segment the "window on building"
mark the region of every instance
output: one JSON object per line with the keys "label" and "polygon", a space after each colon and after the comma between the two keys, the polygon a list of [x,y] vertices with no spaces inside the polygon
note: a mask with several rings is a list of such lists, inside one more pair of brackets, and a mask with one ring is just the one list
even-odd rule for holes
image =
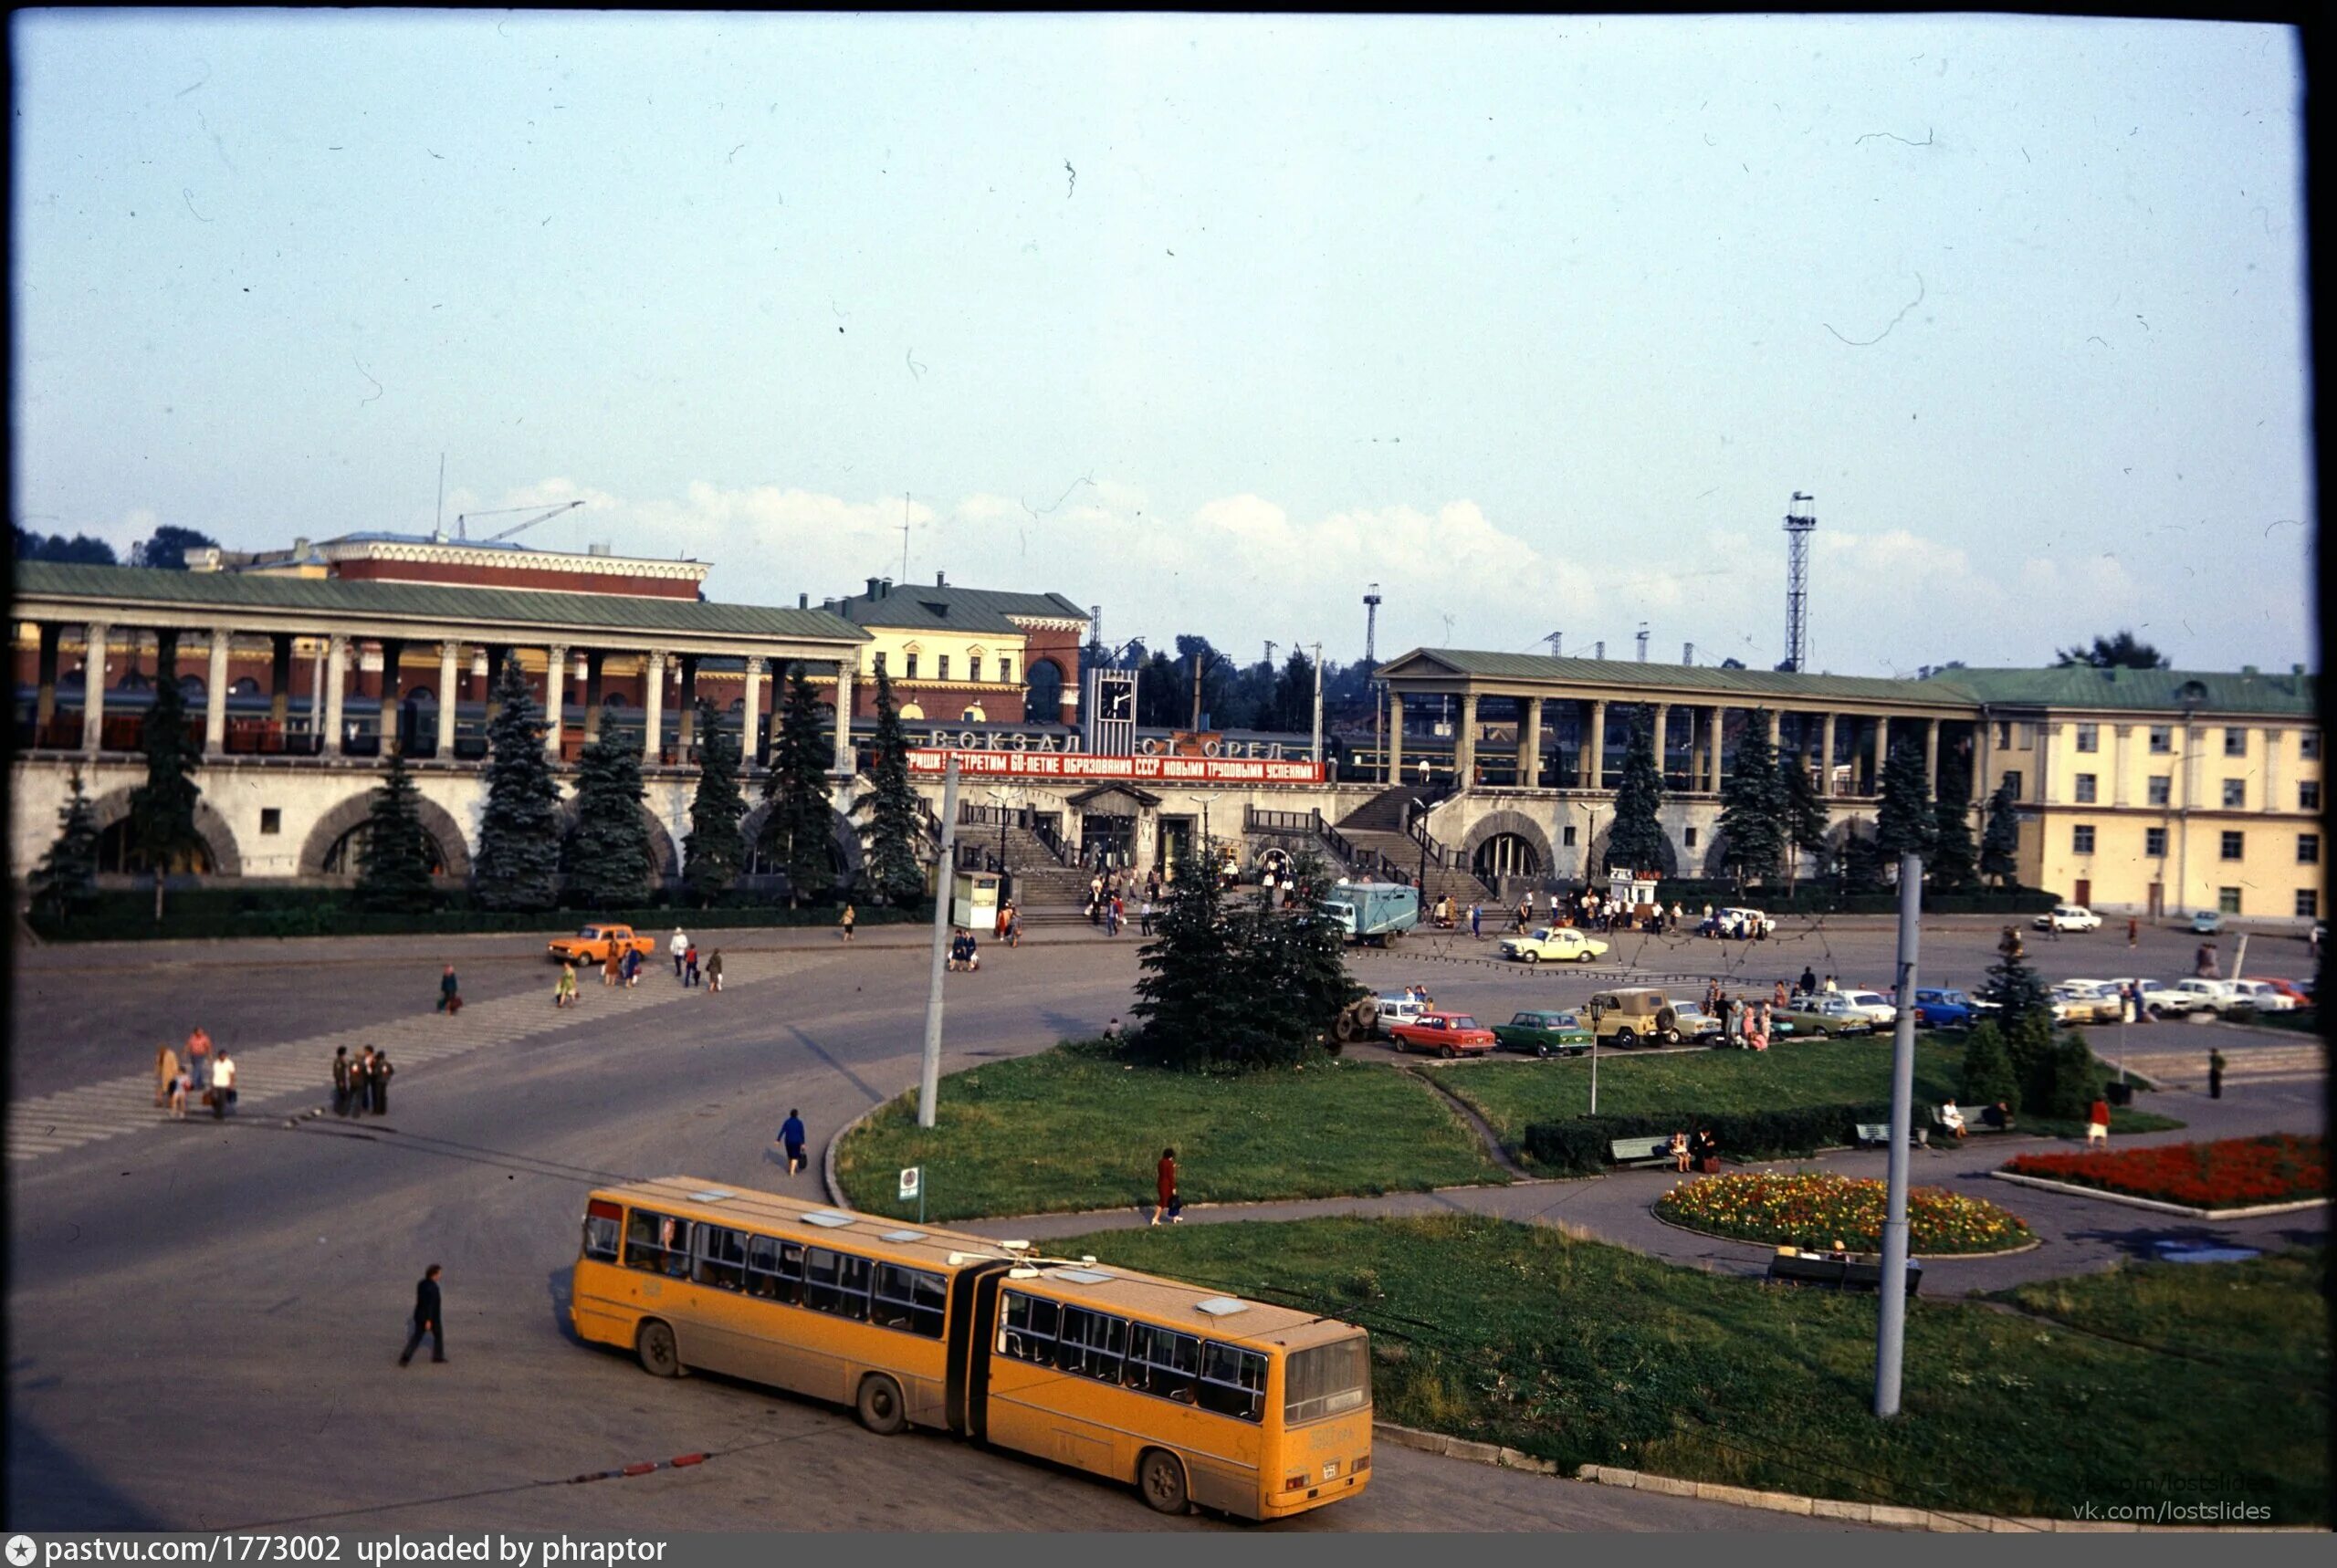
{"label": "window on building", "polygon": [[2024,751],[2035,748],[2039,726],[2030,722],[2023,722],[2016,725],[2016,747]]}
{"label": "window on building", "polygon": [[979,654],[969,654],[968,662],[968,679],[972,682],[980,682],[982,677],[982,656]]}
{"label": "window on building", "polygon": [[2225,831],[2220,834],[2220,858],[2225,861],[2238,861],[2244,859],[2244,831]]}
{"label": "window on building", "polygon": [[2017,800],[2022,798],[2023,787],[2023,777],[2021,771],[2017,769],[2007,769],[2002,775],[2002,785],[2010,799]]}
{"label": "window on building", "polygon": [[2081,773],[2075,776],[2075,802],[2080,803],[2095,803],[2098,799],[2098,776],[2091,773]]}
{"label": "window on building", "polygon": [[1999,720],[1996,727],[1996,746],[2000,749],[2008,749],[2011,745],[2012,726],[2009,721]]}
{"label": "window on building", "polygon": [[2318,894],[2316,889],[2299,889],[2295,894],[2294,912],[2297,916],[2318,919]]}
{"label": "window on building", "polygon": [[2081,753],[2096,753],[2099,749],[2099,725],[2087,723],[2075,726],[2076,749]]}
{"label": "window on building", "polygon": [[2167,852],[2167,830],[2161,828],[2150,828],[2145,830],[2145,842],[2144,849],[2146,857],[2164,859]]}
{"label": "window on building", "polygon": [[1574,825],[1566,825],[1562,831],[1562,847],[1573,847],[1577,844],[1577,829]]}
{"label": "window on building", "polygon": [[2321,734],[2315,730],[2306,730],[2299,736],[2299,754],[2303,760],[2319,760],[2321,754]]}
{"label": "window on building", "polygon": [[2222,804],[2225,809],[2240,809],[2245,807],[2245,779],[2227,779],[2222,781]]}
{"label": "window on building", "polygon": [[2224,731],[2224,756],[2228,757],[2245,757],[2248,753],[2248,730],[2244,727],[2227,727]]}
{"label": "window on building", "polygon": [[2298,788],[2299,809],[2304,810],[2317,810],[2321,809],[2321,786],[2318,780],[2300,781]]}
{"label": "window on building", "polygon": [[2218,888],[2218,907],[2221,914],[2238,915],[2243,913],[2241,904],[2241,890],[2235,886],[2226,886]]}
{"label": "window on building", "polygon": [[947,654],[937,655],[937,678],[945,681],[949,680],[949,670],[950,657]]}
{"label": "window on building", "polygon": [[917,653],[911,652],[905,654],[905,677],[911,680],[917,678],[919,657]]}
{"label": "window on building", "polygon": [[1009,656],[1000,655],[998,679],[1000,684],[1011,685],[1014,680],[1012,659]]}
{"label": "window on building", "polygon": [[2297,841],[2297,861],[2299,864],[2317,865],[2320,861],[2320,836],[2316,833],[2300,833]]}
{"label": "window on building", "polygon": [[2165,807],[2171,802],[2171,775],[2159,775],[2150,777],[2146,782],[2147,803],[2153,806]]}
{"label": "window on building", "polygon": [[2170,754],[2172,749],[2172,727],[2167,726],[2154,726],[2149,728],[2148,747],[2152,754],[2164,755]]}
{"label": "window on building", "polygon": [[260,831],[265,836],[280,833],[281,821],[281,809],[272,808],[262,808],[260,815]]}
{"label": "window on building", "polygon": [[875,671],[878,673],[885,673],[886,669],[886,653],[883,651],[876,651],[874,655],[873,663]]}
{"label": "window on building", "polygon": [[1698,830],[1691,825],[1684,830],[1683,842],[1685,847],[1691,849],[1697,847],[1698,840]]}
{"label": "window on building", "polygon": [[2073,827],[2072,852],[2077,854],[2089,855],[2094,852],[2095,843],[2095,827],[2090,824],[2078,824]]}

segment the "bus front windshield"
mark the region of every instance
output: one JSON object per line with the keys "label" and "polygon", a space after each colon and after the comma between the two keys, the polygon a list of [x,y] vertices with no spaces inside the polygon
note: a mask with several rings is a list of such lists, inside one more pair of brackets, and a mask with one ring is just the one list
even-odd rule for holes
{"label": "bus front windshield", "polygon": [[1294,1425],[1360,1408],[1368,1402],[1369,1368],[1366,1336],[1357,1336],[1297,1352],[1288,1356],[1285,1376],[1285,1425]]}

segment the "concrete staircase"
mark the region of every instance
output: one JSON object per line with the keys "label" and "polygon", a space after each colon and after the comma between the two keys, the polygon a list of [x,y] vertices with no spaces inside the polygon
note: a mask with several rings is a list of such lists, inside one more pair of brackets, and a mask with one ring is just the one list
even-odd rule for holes
{"label": "concrete staircase", "polygon": [[[1420,876],[1420,843],[1403,829],[1411,800],[1421,798],[1433,806],[1434,799],[1410,786],[1397,786],[1374,796],[1336,825],[1336,832],[1354,850],[1376,854],[1411,879]],[[1431,836],[1422,899],[1429,904],[1448,895],[1462,907],[1473,901],[1493,902],[1491,892],[1467,870],[1457,854],[1437,844]],[[1447,863],[1438,864],[1440,852]]]}
{"label": "concrete staircase", "polygon": [[[1027,829],[1010,825],[1005,831],[1006,864],[1014,881],[1014,895],[1022,910],[1024,926],[1080,920],[1088,894],[1088,883],[1092,871],[1061,864],[1041,841]],[[979,846],[993,858],[999,853],[1000,831],[996,826],[966,825],[959,828],[959,844]]]}

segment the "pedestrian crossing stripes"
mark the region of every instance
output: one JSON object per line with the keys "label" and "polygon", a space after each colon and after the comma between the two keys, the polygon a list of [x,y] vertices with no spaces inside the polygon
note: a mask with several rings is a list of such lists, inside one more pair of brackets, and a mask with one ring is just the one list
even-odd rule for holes
{"label": "pedestrian crossing stripes", "polygon": [[[452,1017],[431,1011],[234,1054],[238,1115],[279,1114],[293,1099],[330,1100],[330,1061],[340,1046],[355,1055],[368,1043],[385,1052],[401,1071],[600,1020],[707,997],[705,988],[683,988],[660,973],[650,972],[633,988],[581,985],[578,1004],[564,1009],[550,1005],[550,983],[526,993],[468,1005]],[[151,1070],[8,1104],[5,1122],[5,1153],[13,1166],[174,1121],[166,1109],[155,1103],[156,1076]],[[727,956],[723,994],[839,960],[840,955],[739,953]],[[186,1109],[189,1122],[211,1116],[197,1096]],[[277,1110],[260,1110],[268,1102],[280,1103]]]}

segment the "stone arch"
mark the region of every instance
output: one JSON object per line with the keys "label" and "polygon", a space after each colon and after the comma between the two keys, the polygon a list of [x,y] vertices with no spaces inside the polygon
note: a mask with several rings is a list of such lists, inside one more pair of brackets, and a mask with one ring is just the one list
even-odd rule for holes
{"label": "stone arch", "polygon": [[904,721],[924,721],[926,716],[920,705],[915,702],[909,702],[902,705],[898,710],[897,716]]}
{"label": "stone arch", "polygon": [[[198,797],[194,819],[197,831],[204,840],[211,862],[211,874],[222,876],[242,875],[240,849],[230,827],[207,800]],[[124,785],[98,797],[91,804],[100,836],[129,818],[131,786]]]}
{"label": "stone arch", "polygon": [[[839,885],[857,880],[865,867],[864,851],[857,827],[843,813],[832,807],[832,860],[838,867]],[[770,809],[769,802],[756,804],[740,821],[740,832],[751,862],[756,843]]]}
{"label": "stone arch", "polygon": [[[1599,826],[1584,852],[1582,878],[1604,890],[1606,872],[1600,866],[1611,841],[1611,820]],[[1661,835],[1661,865],[1658,868],[1662,877],[1679,876],[1679,852],[1672,833],[1666,830]]]}
{"label": "stone arch", "polygon": [[[372,790],[350,796],[320,817],[306,836],[299,861],[299,873],[305,878],[332,875],[324,869],[329,853],[343,836],[362,824],[370,815]],[[468,879],[473,869],[466,835],[453,815],[429,797],[417,795],[417,819],[436,845],[449,878]]]}
{"label": "stone arch", "polygon": [[1044,655],[1027,663],[1025,670],[1025,717],[1034,723],[1060,723],[1063,700],[1068,683],[1067,673],[1053,657]]}
{"label": "stone arch", "polygon": [[1495,810],[1480,818],[1464,834],[1461,847],[1462,852],[1472,863],[1478,850],[1498,835],[1508,834],[1524,840],[1538,858],[1544,873],[1548,873],[1556,861],[1547,831],[1525,814],[1513,810]]}
{"label": "stone arch", "polygon": [[[656,876],[663,879],[675,879],[680,873],[680,857],[675,840],[662,819],[643,801],[640,810]],[[571,795],[561,802],[559,812],[559,838],[563,848],[578,828],[581,814],[577,800]]]}

